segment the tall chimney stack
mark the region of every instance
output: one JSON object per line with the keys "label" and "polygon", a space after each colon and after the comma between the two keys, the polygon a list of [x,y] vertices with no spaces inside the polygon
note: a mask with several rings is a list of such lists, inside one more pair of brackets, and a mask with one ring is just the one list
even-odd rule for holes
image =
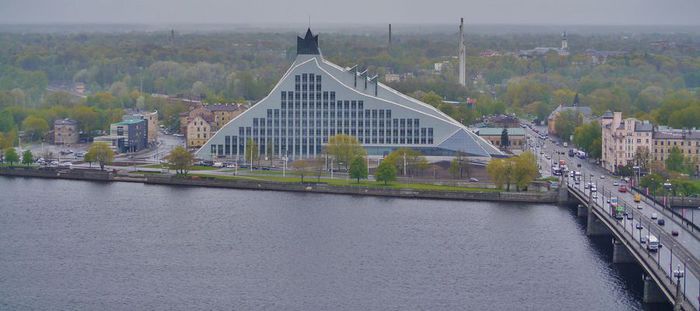
{"label": "tall chimney stack", "polygon": [[390,46],[392,43],[392,26],[393,25],[389,24],[389,31],[388,42]]}
{"label": "tall chimney stack", "polygon": [[466,87],[466,49],[464,40],[463,27],[463,18],[460,19],[459,33],[460,37],[459,46],[459,84]]}

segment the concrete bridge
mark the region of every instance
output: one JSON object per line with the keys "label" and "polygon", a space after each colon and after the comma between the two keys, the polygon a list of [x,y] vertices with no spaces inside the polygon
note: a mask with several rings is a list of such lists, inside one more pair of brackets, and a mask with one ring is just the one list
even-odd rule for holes
{"label": "concrete bridge", "polygon": [[[649,216],[659,213],[655,208],[642,202],[637,203],[620,200],[619,204],[625,208],[625,213],[621,220],[615,217],[615,212],[609,207],[608,200],[612,197],[618,197],[614,189],[598,189],[596,196],[581,182],[577,185],[564,177],[560,193],[560,202],[576,203],[578,216],[587,218],[587,235],[592,236],[610,236],[613,244],[613,263],[621,264],[634,263],[639,264],[645,272],[641,279],[644,283],[643,302],[648,303],[656,303],[668,301],[674,306],[674,310],[700,310],[700,265],[697,258],[700,254],[695,248],[698,241],[697,232],[683,230],[683,226],[668,225],[674,220],[665,218],[666,224],[661,226]],[[658,251],[647,250],[647,243],[641,243],[643,236],[648,241],[653,234],[662,246]],[[676,230],[681,230],[682,240],[671,233]],[[683,276],[679,278],[681,272]]]}

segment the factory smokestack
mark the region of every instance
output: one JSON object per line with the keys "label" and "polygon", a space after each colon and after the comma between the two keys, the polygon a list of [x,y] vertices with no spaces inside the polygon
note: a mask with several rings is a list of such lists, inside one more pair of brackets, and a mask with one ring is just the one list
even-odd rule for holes
{"label": "factory smokestack", "polygon": [[460,19],[459,33],[460,37],[459,42],[459,84],[466,87],[466,49],[464,40],[463,25],[463,18]]}
{"label": "factory smokestack", "polygon": [[388,42],[390,46],[392,43],[392,26],[393,25],[389,24],[389,31]]}

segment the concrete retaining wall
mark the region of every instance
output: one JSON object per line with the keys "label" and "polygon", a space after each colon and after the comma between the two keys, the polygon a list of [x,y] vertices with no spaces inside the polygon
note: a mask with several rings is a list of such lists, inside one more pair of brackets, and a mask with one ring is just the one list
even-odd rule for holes
{"label": "concrete retaining wall", "polygon": [[2,168],[0,171],[0,175],[9,176],[25,177],[48,178],[83,180],[96,181],[112,181],[112,176],[111,172],[105,171],[81,169],[67,169],[45,168],[40,169],[22,168]]}
{"label": "concrete retaining wall", "polygon": [[408,198],[463,200],[486,201],[500,201],[530,203],[556,203],[556,192],[478,192],[456,191],[438,191],[407,189],[389,189],[347,186],[331,186],[321,183],[294,184],[290,183],[258,182],[243,180],[225,180],[210,178],[189,179],[166,176],[146,176],[146,184],[159,184],[185,186],[194,186],[259,190],[287,191],[316,193],[362,195]]}
{"label": "concrete retaining wall", "polygon": [[412,189],[373,188],[362,186],[332,186],[322,183],[283,183],[262,181],[240,180],[225,180],[205,177],[189,178],[174,177],[169,175],[165,176],[147,175],[143,177],[115,176],[112,172],[86,169],[38,169],[16,168],[0,168],[0,175],[9,176],[68,179],[111,182],[140,182],[148,184],[155,184],[181,186],[212,187],[257,190],[284,191],[335,194],[391,197],[425,199],[466,200],[475,201],[491,201],[529,203],[557,203],[557,191],[541,192],[485,192],[451,191],[418,190]]}

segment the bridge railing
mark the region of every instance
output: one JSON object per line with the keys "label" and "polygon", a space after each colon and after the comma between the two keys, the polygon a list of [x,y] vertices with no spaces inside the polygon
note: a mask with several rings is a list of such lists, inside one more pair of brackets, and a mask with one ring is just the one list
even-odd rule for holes
{"label": "bridge railing", "polygon": [[[656,269],[662,272],[663,280],[667,284],[659,284],[667,287],[667,289],[672,296],[680,295],[683,302],[691,305],[696,309],[700,302],[688,298],[687,293],[687,283],[691,282],[691,288],[700,288],[699,270],[689,262],[692,258],[687,256],[687,252],[671,238],[659,228],[655,228],[656,223],[652,220],[647,218],[643,213],[637,212],[629,206],[624,201],[620,202],[625,208],[627,212],[632,214],[632,219],[628,222],[626,217],[621,221],[615,218],[615,211],[604,207],[605,198],[614,196],[612,192],[601,188],[600,195],[597,200],[593,200],[590,191],[586,191],[574,185],[568,185],[568,188],[576,194],[578,198],[586,203],[590,204],[593,209],[606,218],[604,222],[611,226],[615,226],[622,230],[611,229],[617,231],[622,237],[627,239],[627,245],[636,245],[637,249],[632,251],[644,250],[642,252],[646,254],[646,258],[651,260]],[[662,255],[661,249],[653,254],[643,247],[640,241],[643,235],[642,230],[636,230],[634,223],[635,218],[644,228],[647,228],[647,240],[652,233],[659,237],[660,244],[668,250],[668,258]],[[676,284],[677,282],[673,277],[674,262],[678,266],[682,266],[685,276],[682,280],[682,284]],[[662,267],[662,261],[668,262],[668,270]],[[679,293],[673,288],[678,285],[679,287]],[[629,229],[628,231],[625,224],[629,222]],[[657,229],[655,233],[650,230],[653,228]],[[637,238],[634,231],[638,231]]]}
{"label": "bridge railing", "polygon": [[633,190],[641,195],[643,201],[654,206],[660,206],[664,212],[670,214],[672,219],[680,221],[681,225],[688,227],[689,231],[694,232],[700,232],[700,228],[695,222],[694,215],[695,211],[691,211],[691,219],[689,219],[674,209],[667,206],[660,202],[653,196],[647,194],[640,189],[636,187],[632,187]]}

